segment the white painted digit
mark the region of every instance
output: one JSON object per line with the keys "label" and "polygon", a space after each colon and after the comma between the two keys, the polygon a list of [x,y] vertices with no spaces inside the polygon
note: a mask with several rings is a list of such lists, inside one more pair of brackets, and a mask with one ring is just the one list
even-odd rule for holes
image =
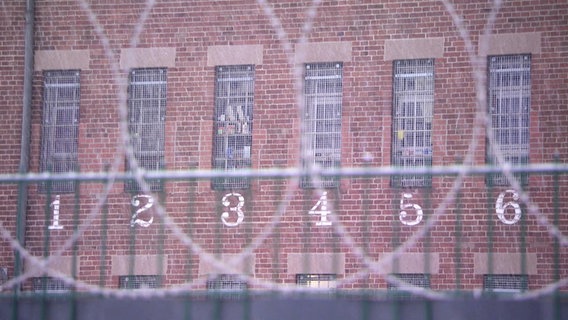
{"label": "white painted digit", "polygon": [[[320,215],[320,221],[316,222],[316,226],[328,226],[332,225],[332,222],[328,220],[327,215],[332,213],[331,212],[331,211],[327,209],[327,191],[324,191],[317,202],[311,209],[308,213],[308,214],[315,215]],[[317,210],[318,207],[320,207],[320,210]]]}
{"label": "white painted digit", "polygon": [[[401,210],[399,215],[399,219],[403,225],[413,226],[418,224],[422,221],[423,217],[423,211],[420,205],[410,202],[413,196],[409,193],[403,193],[400,202],[400,208]],[[407,209],[411,209],[415,210],[416,215],[416,219],[410,221],[406,220],[407,215]]]}
{"label": "white painted digit", "polygon": [[60,202],[60,195],[56,195],[54,200],[50,205],[51,208],[53,208],[53,220],[52,225],[49,226],[48,229],[53,230],[59,230],[63,229],[63,226],[59,224],[59,220]]}
{"label": "white painted digit", "polygon": [[[142,227],[148,227],[152,224],[154,219],[153,214],[148,221],[139,218],[138,216],[142,213],[148,210],[153,206],[154,200],[152,196],[148,195],[137,195],[132,198],[131,204],[135,207],[139,207],[134,213],[132,216],[130,223],[131,227],[135,227],[135,225],[139,225]],[[146,199],[146,204],[139,208],[141,204],[140,199]]]}
{"label": "white painted digit", "polygon": [[[238,193],[229,193],[224,196],[221,201],[224,207],[228,208],[228,211],[224,211],[221,216],[221,219],[224,225],[229,227],[233,227],[237,226],[243,222],[244,218],[244,214],[242,210],[245,201],[243,196]],[[231,212],[236,213],[237,215],[237,221],[233,222],[228,221]],[[231,206],[231,202],[228,198],[234,197],[238,199],[236,206]]]}
{"label": "white painted digit", "polygon": [[[495,204],[495,209],[499,220],[505,224],[511,225],[516,223],[520,220],[522,213],[519,203],[518,204],[519,197],[518,193],[514,190],[506,190],[499,195]],[[510,207],[514,209],[514,217],[511,219],[507,219],[505,216],[506,208]],[[513,200],[503,204],[506,194],[512,194]]]}

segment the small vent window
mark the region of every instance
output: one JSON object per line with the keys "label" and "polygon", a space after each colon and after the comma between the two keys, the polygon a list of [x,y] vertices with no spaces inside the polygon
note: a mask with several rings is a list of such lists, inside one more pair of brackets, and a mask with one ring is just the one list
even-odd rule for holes
{"label": "small vent window", "polygon": [[36,277],[32,279],[32,289],[37,292],[41,291],[52,292],[65,292],[71,290],[71,287],[66,284],[63,280],[51,277]]}
{"label": "small vent window", "polygon": [[[241,65],[237,66],[220,66],[216,68],[214,121],[215,125],[213,153],[213,167],[218,170],[229,171],[236,171],[240,169],[247,169],[251,167],[251,156],[253,121],[254,83],[255,70],[253,65]],[[222,190],[240,188],[249,188],[249,178],[232,177],[214,179],[212,185],[215,190]]]}
{"label": "small vent window", "polygon": [[[128,92],[128,117],[130,140],[138,166],[146,170],[162,170],[165,166],[164,154],[165,150],[165,127],[167,87],[167,74],[166,69],[160,68],[151,68],[149,69],[135,69],[130,72]],[[128,181],[125,185],[126,191],[136,192],[140,191],[140,186],[134,181]],[[151,191],[160,191],[162,187],[160,181],[148,181]],[[132,165],[129,160],[127,166],[129,171]]]}
{"label": "small vent window", "polygon": [[335,274],[297,274],[296,277],[296,283],[301,286],[312,288],[325,288],[332,289],[336,288],[337,283]]}
{"label": "small vent window", "polygon": [[[530,144],[529,137],[530,129],[529,124],[531,104],[531,55],[526,55],[489,56],[488,96],[490,120],[490,129],[494,146],[488,145],[487,155],[489,164],[497,164],[500,155],[503,161],[511,165],[524,165],[529,163]],[[494,174],[489,176],[489,184],[494,185],[508,185],[510,181],[502,174]],[[528,182],[528,173],[516,174],[517,179],[525,186]]]}
{"label": "small vent window", "polygon": [[[42,138],[42,144],[40,166],[42,171],[48,171],[56,173],[62,173],[78,171],[78,141],[79,119],[80,89],[80,70],[64,70],[60,71],[44,71]],[[70,193],[75,191],[75,181],[54,181],[47,183],[41,183],[40,188],[41,193],[47,190],[58,193]]]}
{"label": "small vent window", "polygon": [[119,288],[124,289],[151,289],[160,287],[160,276],[156,275],[131,275],[127,276],[119,276]]}
{"label": "small vent window", "polygon": [[[303,141],[302,152],[304,168],[318,167],[323,169],[328,168],[335,168],[340,166],[341,152],[342,94],[343,65],[339,63],[316,63],[305,65],[304,86],[304,98],[305,104]],[[304,177],[301,181],[301,187],[306,188],[320,187],[324,188],[337,186],[338,179],[334,177],[321,178],[317,186],[311,177]]]}
{"label": "small vent window", "polygon": [[483,286],[484,290],[496,292],[511,293],[521,292],[528,290],[528,275],[484,275]]}
{"label": "small vent window", "polygon": [[[393,120],[392,161],[393,165],[405,168],[432,166],[432,127],[434,96],[434,59],[417,59],[415,60],[402,60],[394,62],[393,97]],[[396,176],[392,178],[392,185],[398,187],[422,187],[431,185],[431,177],[424,175],[416,175],[408,176]]]}

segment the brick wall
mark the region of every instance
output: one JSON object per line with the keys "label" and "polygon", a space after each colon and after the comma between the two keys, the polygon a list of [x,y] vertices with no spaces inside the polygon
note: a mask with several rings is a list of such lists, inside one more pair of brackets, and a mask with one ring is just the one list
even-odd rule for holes
{"label": "brick wall", "polygon": [[[485,164],[485,135],[475,136],[475,127],[483,125],[476,117],[476,87],[466,45],[449,13],[440,2],[394,1],[382,4],[348,1],[325,2],[318,9],[308,38],[300,39],[310,2],[279,1],[272,7],[291,46],[283,46],[279,31],[256,3],[243,1],[194,1],[190,7],[183,1],[159,1],[151,11],[141,30],[136,27],[145,5],[128,1],[100,1],[91,4],[92,17],[74,1],[37,1],[35,42],[36,53],[48,55],[36,63],[31,153],[31,171],[38,171],[41,138],[42,72],[46,68],[81,67],[81,90],[79,156],[81,171],[102,172],[116,161],[119,172],[124,169],[118,110],[124,100],[128,67],[159,66],[168,68],[165,157],[167,170],[211,169],[213,132],[214,64],[240,59],[256,61],[252,166],[255,170],[298,165],[300,122],[292,62],[343,61],[342,166],[390,166],[393,59],[435,58],[435,93],[433,129],[433,164],[443,166],[462,162],[473,143],[473,163]],[[44,211],[51,201],[31,186],[27,230],[27,246],[35,256],[54,251],[72,234],[74,221],[90,224],[73,251],[70,247],[62,255],[79,257],[78,279],[97,284],[102,273],[110,287],[117,287],[117,258],[132,254],[165,257],[166,285],[204,276],[203,258],[187,248],[177,233],[185,234],[198,247],[217,256],[235,255],[254,243],[252,274],[259,279],[293,284],[296,270],[288,264],[302,254],[323,254],[332,266],[307,263],[303,270],[315,273],[339,273],[341,278],[353,277],[365,264],[354,245],[372,260],[380,259],[418,232],[442,205],[446,210],[437,223],[408,249],[409,255],[403,255],[398,265],[414,272],[413,261],[430,261],[433,289],[453,289],[458,281],[466,290],[482,286],[482,275],[476,273],[475,254],[491,252],[498,254],[525,252],[530,258],[530,288],[538,288],[553,281],[554,240],[524,203],[522,223],[505,226],[494,213],[495,200],[507,187],[487,187],[483,176],[465,177],[457,199],[445,202],[456,176],[436,176],[431,188],[396,189],[391,187],[389,177],[343,177],[338,188],[326,190],[333,214],[343,227],[344,234],[333,227],[316,226],[319,217],[307,214],[320,198],[317,190],[299,189],[293,181],[285,179],[256,179],[248,189],[233,190],[243,195],[245,220],[239,227],[226,227],[221,223],[222,198],[231,191],[212,191],[210,181],[168,181],[161,196],[173,229],[154,211],[154,223],[148,228],[130,228],[132,194],[125,193],[122,182],[115,183],[104,206],[96,206],[103,193],[102,183],[81,183],[79,198],[71,194],[61,195],[61,222],[66,228],[49,232],[49,248],[45,248],[45,227],[52,217]],[[531,162],[551,162],[555,153],[563,163],[568,159],[568,119],[567,4],[524,1],[520,3],[504,3],[494,22],[492,33],[506,36],[497,42],[504,53],[532,53]],[[2,32],[2,90],[11,110],[2,127],[5,159],[1,172],[16,172],[19,147],[19,107],[21,99],[22,37],[17,31]],[[555,202],[563,213],[568,181],[564,175],[556,183],[552,177],[534,173],[526,190],[534,203],[549,220],[554,220]],[[477,47],[491,8],[489,3],[461,3],[454,6],[474,45],[472,54],[482,53]],[[399,220],[401,193],[412,193],[412,200],[423,208],[424,218],[417,226],[404,226]],[[350,287],[387,288],[383,279],[374,273],[343,285]],[[212,47],[233,45],[234,54],[211,58]],[[560,248],[560,277],[567,277],[566,248]],[[248,45],[261,50],[261,57],[235,53]],[[6,207],[0,214],[8,226],[13,222],[13,211]],[[22,15],[23,8],[7,6],[2,10],[12,16]],[[271,224],[283,201],[286,205],[277,225]],[[152,51],[131,50],[133,35],[137,35],[136,48],[158,48]],[[568,220],[560,214],[559,227],[565,234]],[[13,188],[2,195],[13,204]],[[105,36],[104,40],[93,26],[93,17]],[[0,259],[10,261],[11,255],[0,250]],[[559,185],[559,199],[554,198],[554,183]],[[158,264],[144,272],[159,272]],[[302,39],[314,46],[301,47]],[[54,58],[55,51],[67,58]],[[410,209],[408,220],[416,218]],[[79,52],[79,61],[70,58]]]}

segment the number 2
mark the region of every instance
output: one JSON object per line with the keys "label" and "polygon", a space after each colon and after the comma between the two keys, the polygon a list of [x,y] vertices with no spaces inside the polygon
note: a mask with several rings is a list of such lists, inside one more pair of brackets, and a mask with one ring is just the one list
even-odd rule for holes
{"label": "number 2", "polygon": [[[148,195],[137,195],[132,198],[131,204],[135,207],[139,207],[135,212],[132,216],[130,224],[132,228],[137,224],[143,227],[148,227],[152,224],[154,219],[153,214],[148,221],[138,218],[140,214],[150,209],[153,205],[154,201],[152,196]],[[145,205],[139,208],[140,204],[141,204],[139,199],[143,198],[148,200]]]}

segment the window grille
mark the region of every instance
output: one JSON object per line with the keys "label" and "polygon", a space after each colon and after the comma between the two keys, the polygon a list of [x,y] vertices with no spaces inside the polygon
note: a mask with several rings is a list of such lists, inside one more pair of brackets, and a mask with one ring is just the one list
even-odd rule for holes
{"label": "window grille", "polygon": [[[394,62],[393,87],[393,120],[392,161],[393,165],[405,168],[432,166],[432,119],[434,99],[434,59],[416,59],[414,60],[400,60]],[[393,186],[400,187],[422,187],[431,185],[431,177],[427,175],[404,175],[402,176],[394,176],[391,181]]]}
{"label": "window grille", "polygon": [[71,290],[71,287],[66,284],[63,280],[51,277],[33,277],[32,280],[32,290],[38,292],[38,291],[55,292],[65,292]]}
{"label": "window grille", "polygon": [[[531,98],[531,55],[508,55],[506,56],[495,56],[489,57],[488,101],[491,120],[491,134],[497,150],[502,156],[504,161],[512,165],[523,165],[529,163],[529,125]],[[493,185],[507,185],[508,181],[503,174],[494,174],[489,176],[489,183]],[[488,143],[488,163],[497,163],[497,155]],[[528,183],[528,175],[524,173],[516,176],[524,186]]]}
{"label": "window grille", "polygon": [[131,275],[127,276],[119,276],[119,288],[124,289],[152,289],[160,287],[160,276],[156,275]]}
{"label": "window grille", "polygon": [[[235,66],[220,66],[216,68],[215,83],[215,104],[214,117],[215,127],[213,153],[213,167],[220,170],[231,171],[251,167],[251,158],[253,114],[255,69],[253,65],[239,65]],[[212,181],[213,188],[219,190],[239,188],[249,188],[249,178],[232,177],[230,178],[217,178]]]}
{"label": "window grille", "polygon": [[336,274],[296,274],[296,284],[307,287],[312,288],[327,288],[331,289],[336,288]]}
{"label": "window grille", "polygon": [[[135,69],[130,72],[128,92],[128,115],[130,139],[134,154],[139,166],[146,170],[159,170],[165,167],[164,153],[166,104],[167,74],[166,69],[162,68],[152,68],[148,69]],[[141,189],[136,181],[129,181],[125,183],[125,191],[137,192]],[[160,191],[162,186],[159,180],[147,181],[151,191]],[[127,167],[130,171],[131,164],[127,159]]]}
{"label": "window grille", "polygon": [[[304,93],[305,104],[304,125],[304,131],[303,162],[305,168],[316,166],[322,168],[332,168],[340,166],[341,150],[342,93],[342,63],[314,63],[316,64],[305,64]],[[322,188],[337,186],[338,179],[334,177],[325,177],[320,180]],[[306,188],[316,187],[310,177],[304,177],[301,181],[301,187]]]}
{"label": "window grille", "polygon": [[233,274],[220,274],[211,276],[207,281],[206,286],[207,286],[207,290],[213,293],[221,295],[226,298],[237,298],[247,291],[248,287],[247,282],[239,277],[239,275]]}
{"label": "window grille", "polygon": [[[78,140],[80,93],[80,70],[62,70],[60,71],[44,71],[43,113],[42,132],[42,144],[40,165],[41,171],[47,171],[58,173],[78,171]],[[75,191],[75,181],[53,181],[40,184],[40,191],[45,193],[48,188],[53,192],[62,193],[70,193]]]}
{"label": "window grille", "polygon": [[493,274],[491,275],[484,275],[483,286],[484,290],[507,293],[508,292],[512,293],[524,291],[528,290],[528,275],[513,275]]}
{"label": "window grille", "polygon": [[[391,274],[394,276],[410,285],[421,288],[430,289],[430,274]],[[387,286],[387,290],[389,290],[391,296],[395,296],[401,298],[412,298],[411,293],[401,290],[396,284],[388,282]]]}

